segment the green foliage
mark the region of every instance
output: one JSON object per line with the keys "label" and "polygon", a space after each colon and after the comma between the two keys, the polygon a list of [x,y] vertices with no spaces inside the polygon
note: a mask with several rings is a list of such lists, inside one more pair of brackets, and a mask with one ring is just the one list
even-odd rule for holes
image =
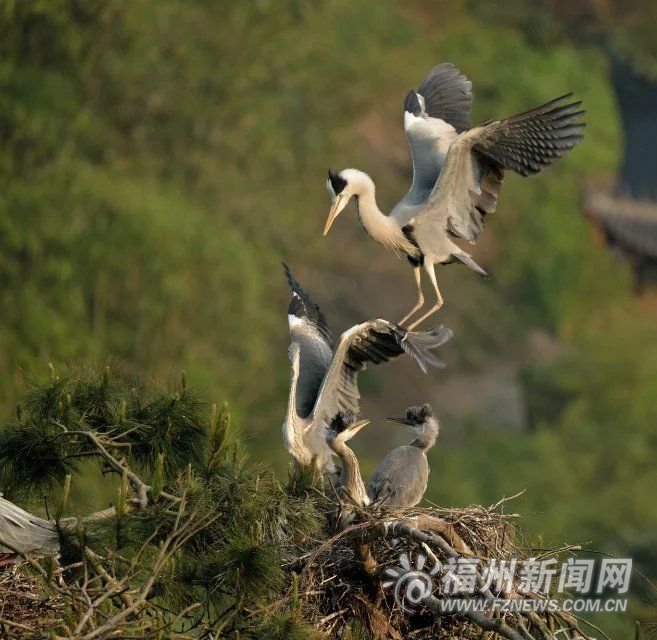
{"label": "green foliage", "polygon": [[326,637],[316,629],[301,619],[295,613],[276,613],[273,615],[265,617],[264,621],[260,628],[256,637],[265,640],[322,640]]}
{"label": "green foliage", "polygon": [[143,403],[138,396],[134,396],[133,405],[129,407],[126,419],[135,425],[136,431],[139,435],[131,445],[130,453],[142,467],[155,470],[159,457],[163,455],[164,474],[170,476],[186,464],[201,465],[207,430],[206,405],[199,401],[197,393],[188,386],[175,391],[161,393]]}
{"label": "green foliage", "polygon": [[82,462],[90,457],[92,448],[85,432],[96,432],[109,436],[126,433],[121,442],[122,453],[137,468],[147,471],[155,468],[161,454],[163,462],[162,474],[171,478],[186,464],[200,465],[207,432],[205,406],[194,391],[187,387],[172,391],[161,390],[152,396],[142,393],[122,379],[114,378],[107,367],[99,372],[88,366],[78,370],[64,371],[61,376],[52,372],[47,380],[33,383],[14,420],[0,431],[0,480],[9,493],[18,489],[49,488],[53,482],[62,482],[67,474],[79,475],[83,470]]}
{"label": "green foliage", "polygon": [[60,431],[48,423],[35,423],[35,428],[14,424],[6,426],[0,433],[0,472],[2,476],[2,483],[8,496],[12,496],[19,490],[29,490],[36,487],[50,485],[53,480],[61,482],[69,474],[79,473],[81,459],[64,454],[61,443],[56,439]]}
{"label": "green foliage", "polygon": [[657,78],[657,48],[654,36],[654,26],[657,15],[654,5],[635,0],[625,0],[621,2],[601,3],[591,3],[584,0],[555,0],[549,3],[528,3],[521,0],[508,0],[498,7],[494,7],[481,0],[471,0],[470,6],[487,20],[508,26],[513,25],[523,31],[531,34],[545,48],[565,39],[577,42],[584,46],[598,46],[622,56],[643,73]]}
{"label": "green foliage", "polygon": [[[654,448],[654,307],[633,302],[629,268],[596,243],[580,210],[581,188],[590,178],[615,171],[621,157],[622,137],[601,40],[608,42],[654,76],[654,9],[645,3],[605,4],[456,1],[431,3],[359,0],[223,3],[38,0],[0,3],[0,408],[8,415],[23,392],[23,381],[51,361],[119,359],[129,378],[151,373],[165,381],[182,366],[204,392],[230,399],[234,421],[245,429],[249,449],[284,467],[279,432],[287,386],[285,286],[277,266],[282,256],[313,265],[311,279],[337,329],[380,310],[387,288],[406,292],[408,274],[400,267],[371,276],[383,253],[346,220],[332,240],[318,237],[326,206],[325,167],[358,166],[374,175],[382,208],[397,200],[407,186],[409,172],[400,120],[400,100],[435,61],[452,60],[473,80],[475,120],[513,113],[573,89],[588,110],[586,139],[572,154],[534,179],[510,176],[478,250],[495,277],[483,284],[456,266],[438,273],[447,302],[445,322],[458,330],[447,375],[521,361],[535,430],[515,437],[491,431],[482,419],[436,451],[430,498],[455,504],[480,503],[526,487],[525,505],[549,539],[572,538],[575,531],[601,549],[643,549],[655,499],[649,457]],[[127,456],[161,493],[190,462],[196,499],[207,482],[229,525],[265,513],[265,537],[294,532],[299,540],[318,523],[314,480],[298,469],[286,490],[276,485],[269,471],[247,459],[225,417],[209,419],[196,391],[178,385],[152,394],[100,369],[91,375],[58,371],[59,378],[30,385],[16,416],[0,432],[0,485],[9,495],[59,486],[70,473],[74,478],[70,509],[116,491],[107,479],[95,479],[98,466],[83,438],[62,440],[58,423],[81,429],[133,428]],[[548,331],[564,356],[540,365],[525,362],[527,335]],[[118,537],[123,545],[137,544],[154,524],[126,515]],[[370,408],[383,402],[374,370],[365,381]],[[654,556],[642,552],[643,567],[655,574]]]}
{"label": "green foliage", "polygon": [[294,464],[290,464],[288,472],[288,492],[293,496],[301,498],[309,495],[319,487],[321,483],[321,473],[318,469],[317,465],[313,464],[307,466],[303,466]]}
{"label": "green foliage", "polygon": [[[137,389],[108,367],[99,372],[87,366],[57,375],[54,371],[44,380],[34,383],[21,406],[20,424],[0,430],[3,470],[0,491],[31,481],[23,486],[25,499],[34,498],[48,482],[52,487],[58,518],[62,518],[61,563],[79,564],[84,547],[105,558],[119,579],[128,579],[128,587],[147,583],[164,545],[183,519],[200,525],[165,560],[150,591],[151,615],[171,615],[199,602],[202,606],[195,621],[224,626],[224,615],[241,637],[302,638],[309,640],[320,637],[303,620],[303,605],[297,593],[293,598],[284,564],[290,553],[317,538],[326,522],[319,492],[301,497],[279,483],[270,469],[250,461],[237,441],[229,442],[230,416],[224,406],[218,421],[206,404],[199,401],[186,384],[175,391],[164,389]],[[112,518],[67,519],[72,478],[63,471],[80,471],[73,463],[82,453],[98,462],[99,469],[121,475]],[[149,471],[152,458],[158,485],[147,490],[151,500],[147,508],[135,510],[131,470]],[[25,453],[44,440],[50,449],[35,462]],[[96,442],[127,465],[121,473],[104,457]],[[19,426],[25,445],[16,449],[14,432]],[[210,452],[214,464],[206,465],[198,452]],[[253,617],[253,608],[263,609],[263,616]],[[158,431],[162,423],[169,426],[165,434]],[[150,445],[152,453],[143,455]],[[35,473],[40,465],[41,478]]]}
{"label": "green foliage", "polygon": [[[443,3],[418,19],[414,2],[407,8],[388,1],[199,4],[182,4],[175,1],[72,3],[60,0],[45,7],[40,3],[13,3],[2,16],[4,61],[0,78],[0,190],[0,280],[0,340],[6,348],[0,367],[7,380],[20,368],[30,371],[47,356],[53,359],[120,357],[132,370],[168,376],[172,366],[186,368],[203,389],[231,398],[235,416],[248,415],[248,430],[261,436],[250,445],[274,458],[268,445],[272,416],[278,415],[288,378],[284,362],[283,281],[276,267],[282,255],[294,251],[296,262],[312,260],[340,272],[348,256],[350,273],[367,268],[378,249],[367,252],[357,232],[349,235],[343,250],[331,255],[317,233],[325,205],[325,166],[357,163],[375,176],[384,202],[402,193],[409,173],[400,163],[380,160],[379,148],[403,150],[402,134],[386,124],[398,121],[400,100],[413,77],[419,79],[434,60],[453,59],[471,76],[476,88],[475,119],[513,112],[573,87],[589,106],[587,141],[553,170],[526,182],[510,176],[491,232],[506,240],[490,298],[474,280],[466,298],[455,286],[446,290],[469,330],[461,339],[470,351],[487,344],[478,318],[496,312],[496,298],[517,306],[510,335],[536,324],[558,331],[609,298],[612,284],[627,288],[623,278],[607,278],[612,269],[603,252],[593,246],[578,212],[577,184],[583,175],[615,167],[619,135],[603,59],[595,52],[561,44],[549,48],[536,46],[523,24],[478,20],[482,6],[471,12],[467,2]],[[8,407],[17,393],[11,384],[1,386],[0,399]],[[371,312],[370,300],[352,309],[360,318]],[[391,286],[408,282],[401,271]]]}
{"label": "green foliage", "polygon": [[[198,579],[212,592],[228,593],[252,602],[264,597],[272,590],[279,590],[283,585],[285,576],[281,567],[281,559],[279,549],[270,541],[264,540],[257,530],[258,522],[245,522],[231,530],[225,531],[221,540],[217,540],[211,556],[202,561]],[[252,528],[252,532],[245,531],[245,527]]]}

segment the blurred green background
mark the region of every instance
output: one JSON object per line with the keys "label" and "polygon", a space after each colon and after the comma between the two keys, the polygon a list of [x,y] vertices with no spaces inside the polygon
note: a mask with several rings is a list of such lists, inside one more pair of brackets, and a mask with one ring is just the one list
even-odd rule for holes
{"label": "blurred green background", "polygon": [[[449,368],[424,376],[408,362],[394,363],[362,375],[363,411],[377,423],[354,444],[367,473],[387,450],[405,440],[382,419],[416,402],[430,401],[442,419],[441,439],[431,455],[432,475],[428,498],[445,505],[487,504],[525,489],[512,508],[527,515],[526,528],[549,544],[579,541],[606,553],[632,557],[646,575],[657,578],[657,296],[649,289],[637,297],[629,264],[608,250],[582,213],[582,189],[593,180],[613,180],[622,162],[623,134],[611,73],[610,50],[648,77],[657,77],[657,22],[654,9],[640,3],[532,2],[341,0],[322,2],[299,0],[232,2],[0,0],[0,409],[7,416],[33,376],[49,363],[115,360],[128,376],[169,381],[185,368],[189,380],[213,400],[229,402],[252,451],[284,472],[288,461],[279,439],[289,381],[286,286],[279,263],[284,259],[327,314],[336,334],[355,322],[381,314],[396,320],[415,300],[410,270],[367,238],[350,207],[326,239],[320,234],[328,209],[325,170],[355,166],[373,175],[381,208],[388,210],[409,186],[410,166],[401,117],[403,96],[438,62],[451,61],[474,81],[474,121],[515,113],[572,90],[588,109],[586,140],[566,158],[533,179],[508,176],[497,211],[474,254],[494,278],[485,282],[465,268],[438,269],[446,304],[440,318],[457,335],[442,352]],[[631,616],[601,616],[598,621],[614,638],[632,637],[632,618],[654,619],[654,593],[636,577]]]}

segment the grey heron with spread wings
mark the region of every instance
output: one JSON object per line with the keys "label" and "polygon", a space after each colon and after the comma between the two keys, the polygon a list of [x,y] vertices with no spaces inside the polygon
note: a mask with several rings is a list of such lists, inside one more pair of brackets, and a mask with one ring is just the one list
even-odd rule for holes
{"label": "grey heron with spread wings", "polygon": [[444,363],[431,351],[451,339],[452,331],[442,326],[427,332],[414,332],[382,319],[371,320],[354,326],[343,333],[334,349],[327,320],[319,308],[301,288],[288,267],[284,265],[292,296],[288,314],[291,342],[289,349],[291,368],[290,388],[286,418],[282,428],[285,447],[297,463],[307,466],[314,460],[320,469],[333,472],[332,451],[326,442],[326,429],[335,415],[340,411],[358,412],[359,406],[358,374],[369,364],[379,364],[405,354],[413,358],[426,374],[427,366],[442,367]]}
{"label": "grey heron with spread wings", "polygon": [[475,244],[483,229],[485,215],[495,211],[505,169],[509,169],[523,176],[536,173],[563,155],[582,140],[581,102],[571,102],[572,94],[567,94],[528,111],[502,120],[487,121],[471,128],[471,82],[450,63],[443,63],[432,70],[417,91],[411,90],[404,101],[404,128],[409,141],[413,167],[413,179],[410,189],[388,216],[381,212],[376,203],[374,183],[368,175],[356,169],[346,169],[336,173],[329,171],[327,186],[333,203],[324,230],[324,236],[352,197],[362,224],[370,237],[387,248],[407,257],[412,267],[418,296],[418,302],[398,324],[404,324],[425,305],[421,282],[421,268],[426,271],[436,295],[436,304],[408,326],[412,329],[443,306],[443,299],[436,280],[435,265],[462,262],[484,277],[487,273],[454,240],[459,239]]}

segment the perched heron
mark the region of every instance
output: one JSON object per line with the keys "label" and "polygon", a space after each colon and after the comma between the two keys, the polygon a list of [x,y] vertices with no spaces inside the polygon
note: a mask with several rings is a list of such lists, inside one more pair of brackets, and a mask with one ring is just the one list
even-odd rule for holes
{"label": "perched heron", "polygon": [[459,238],[475,244],[482,231],[485,215],[495,211],[505,168],[525,176],[536,173],[563,155],[583,139],[581,132],[585,125],[577,120],[586,112],[578,109],[582,102],[570,102],[572,94],[567,94],[528,111],[503,120],[487,121],[471,128],[471,82],[450,63],[435,66],[418,90],[407,93],[404,105],[404,128],[409,141],[413,167],[413,179],[409,191],[387,216],[381,212],[376,203],[374,183],[368,175],[356,169],[346,169],[336,173],[329,171],[327,186],[333,203],[324,230],[324,236],[353,196],[360,220],[368,235],[383,246],[407,257],[413,269],[418,301],[399,324],[405,323],[425,305],[421,282],[421,267],[426,271],[434,289],[437,301],[429,310],[409,325],[411,329],[441,308],[443,299],[436,280],[435,265],[460,261],[487,278],[486,272],[453,239]]}
{"label": "perched heron", "polygon": [[[17,559],[17,554],[46,556],[57,555],[59,551],[59,537],[57,529],[53,523],[32,515],[5,499],[0,495],[0,566],[12,563]],[[9,544],[11,547],[4,546],[3,542]]]}
{"label": "perched heron", "polygon": [[297,463],[308,465],[314,459],[319,468],[330,472],[335,470],[332,460],[332,451],[326,442],[326,427],[338,411],[358,412],[360,396],[356,377],[369,363],[380,364],[405,353],[414,359],[425,374],[428,366],[443,367],[443,363],[431,350],[443,345],[452,335],[451,330],[441,327],[425,332],[414,332],[382,319],[372,320],[353,326],[342,334],[334,350],[331,343],[331,334],[326,318],[319,308],[301,288],[288,267],[284,265],[292,296],[288,316],[291,339],[289,354],[291,365],[291,378],[287,414],[282,428],[285,447]]}
{"label": "perched heron", "polygon": [[370,504],[369,496],[361,475],[358,460],[351,448],[346,443],[371,421],[367,420],[356,421],[356,415],[351,411],[340,411],[333,417],[325,435],[326,441],[331,450],[338,456],[341,462],[341,469],[339,479],[336,486],[337,498],[339,503],[338,524],[340,529],[350,522],[354,507],[364,507]]}
{"label": "perched heron", "polygon": [[439,424],[429,404],[407,408],[406,417],[388,418],[413,429],[416,438],[408,445],[397,447],[386,456],[375,469],[368,483],[368,493],[371,503],[383,506],[410,507],[415,506],[422,499],[427,487],[429,472],[427,453],[435,444],[439,431]]}

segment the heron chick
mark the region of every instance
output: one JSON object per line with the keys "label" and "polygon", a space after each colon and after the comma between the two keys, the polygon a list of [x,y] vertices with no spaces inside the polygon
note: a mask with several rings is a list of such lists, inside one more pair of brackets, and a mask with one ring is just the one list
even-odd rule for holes
{"label": "heron chick", "polygon": [[350,440],[364,427],[369,424],[371,420],[357,420],[354,411],[340,411],[335,415],[326,431],[325,441],[331,449],[339,458],[341,462],[340,476],[335,488],[339,505],[338,520],[338,525],[341,529],[352,520],[354,507],[366,507],[370,502],[369,496],[361,475],[358,460],[354,452],[346,443]]}
{"label": "heron chick", "polygon": [[419,503],[426,491],[430,469],[426,453],[434,446],[439,433],[439,424],[429,403],[419,406],[408,407],[405,417],[387,418],[404,426],[410,427],[415,433],[415,439],[408,445],[397,447],[382,460],[373,472],[368,485],[368,494],[371,502],[384,507],[412,507]]}
{"label": "heron chick", "polygon": [[450,63],[436,65],[416,92],[411,90],[404,101],[404,128],[409,142],[413,168],[413,179],[409,191],[387,216],[376,204],[374,182],[367,174],[356,169],[346,169],[336,173],[329,170],[327,186],[332,202],[324,230],[325,236],[337,217],[353,197],[360,220],[368,235],[386,248],[406,256],[412,266],[418,301],[398,324],[404,324],[425,305],[421,282],[423,268],[428,276],[435,292],[436,302],[430,309],[409,325],[410,330],[441,308],[443,299],[436,280],[435,265],[462,262],[484,277],[488,274],[454,241],[459,238],[474,245],[483,230],[485,216],[495,211],[505,169],[509,169],[523,176],[536,173],[566,153],[582,140],[581,102],[571,100],[573,94],[567,94],[528,111],[505,119],[485,122],[471,127],[471,82]]}

